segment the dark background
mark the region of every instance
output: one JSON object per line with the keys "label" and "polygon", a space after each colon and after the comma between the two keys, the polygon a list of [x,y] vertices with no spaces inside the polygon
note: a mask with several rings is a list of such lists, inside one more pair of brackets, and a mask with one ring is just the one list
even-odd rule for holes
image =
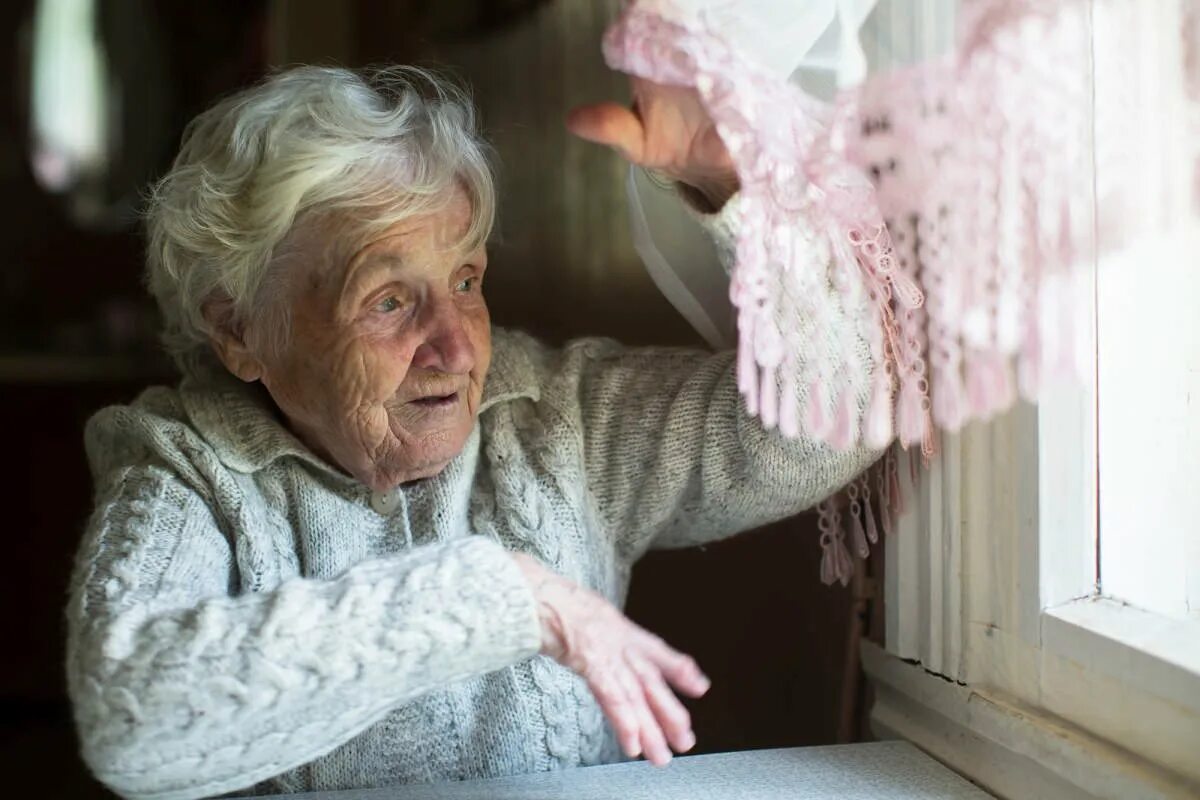
{"label": "dark background", "polygon": [[[625,96],[624,78],[606,71],[599,54],[599,35],[615,3],[598,0],[475,2],[252,0],[188,3],[123,0],[97,1],[97,21],[126,100],[121,113],[123,136],[113,152],[107,213],[83,226],[72,199],[41,190],[30,171],[29,92],[30,25],[35,2],[0,3],[0,31],[9,63],[0,90],[0,230],[5,258],[0,274],[4,313],[0,323],[0,404],[9,442],[4,481],[11,560],[5,572],[0,630],[8,657],[0,660],[0,750],[6,794],[26,790],[47,797],[104,797],[77,757],[64,686],[62,611],[71,559],[91,505],[91,488],[82,450],[81,425],[99,406],[131,400],[143,386],[175,380],[154,342],[155,314],[140,285],[142,245],[134,214],[144,184],[168,166],[184,122],[218,96],[253,81],[275,64],[312,60],[357,65],[393,61],[447,64],[473,87],[487,133],[500,155],[500,227],[488,275],[493,320],[556,341],[581,334],[606,334],[630,343],[700,344],[698,339],[651,285],[629,243],[620,181],[624,169],[613,154],[567,137],[561,115],[576,103]],[[858,715],[839,718],[853,597],[848,589],[823,587],[817,579],[820,554],[814,520],[805,516],[701,550],[651,554],[636,568],[628,614],[697,658],[714,681],[708,697],[692,705],[700,752],[827,743],[858,736]]]}

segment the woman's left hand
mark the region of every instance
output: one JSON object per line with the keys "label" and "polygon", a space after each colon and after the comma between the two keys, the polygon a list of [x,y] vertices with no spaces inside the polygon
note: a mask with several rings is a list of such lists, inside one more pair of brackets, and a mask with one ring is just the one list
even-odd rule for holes
{"label": "woman's left hand", "polygon": [[516,553],[512,556],[524,574],[536,599],[542,634],[542,652],[583,677],[603,712],[609,719],[624,751],[632,758],[643,753],[650,762],[661,767],[671,760],[671,751],[684,752],[696,744],[689,714],[670,687],[693,697],[703,696],[710,684],[693,659],[666,644],[661,638],[640,627],[602,596],[552,572],[529,554]]}
{"label": "woman's left hand", "polygon": [[634,100],[630,108],[611,101],[576,107],[567,117],[567,129],[581,138],[612,147],[634,164],[660,173],[695,190],[716,209],[738,190],[739,181],[732,159],[695,89],[659,84],[633,76],[631,83]]}

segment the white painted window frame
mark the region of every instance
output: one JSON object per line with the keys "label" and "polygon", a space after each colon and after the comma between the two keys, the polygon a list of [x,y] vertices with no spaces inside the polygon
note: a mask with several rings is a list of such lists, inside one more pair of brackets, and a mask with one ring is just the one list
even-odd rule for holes
{"label": "white painted window frame", "polygon": [[[941,450],[910,492],[914,499],[886,548],[886,650],[865,643],[863,661],[876,692],[871,722],[877,735],[906,737],[999,795],[1009,797],[1200,798],[1200,620],[1148,612],[1102,597],[1098,528],[1096,317],[1085,324],[1077,351],[1086,355],[1079,382],[1050,388],[1036,408],[1024,404],[997,419],[942,438]],[[1094,270],[1084,294],[1097,296]]]}
{"label": "white painted window frame", "polygon": [[905,737],[1004,797],[1197,798],[1200,779],[1200,622],[1152,614],[1098,596],[1094,481],[1081,478],[1080,462],[1095,463],[1094,385],[1051,392],[1036,409],[1024,405],[1001,418],[943,439],[942,449],[913,490],[913,502],[886,546],[886,651],[866,644],[863,663],[877,691],[871,719],[877,735]]}

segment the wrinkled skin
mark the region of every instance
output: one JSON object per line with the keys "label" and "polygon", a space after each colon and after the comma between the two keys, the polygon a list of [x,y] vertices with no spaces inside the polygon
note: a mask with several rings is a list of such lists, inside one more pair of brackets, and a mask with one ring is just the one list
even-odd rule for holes
{"label": "wrinkled skin", "polygon": [[481,289],[487,258],[483,248],[467,253],[453,246],[470,224],[470,203],[459,193],[443,213],[398,224],[364,243],[349,258],[339,277],[331,280],[319,261],[301,279],[306,290],[292,300],[296,343],[283,359],[264,370],[263,382],[300,437],[375,490],[436,475],[461,451],[473,426],[490,360],[490,319]]}
{"label": "wrinkled skin", "polygon": [[637,625],[601,596],[553,573],[525,553],[514,556],[534,590],[542,626],[542,651],[584,678],[613,727],[623,751],[632,757],[644,754],[651,763],[664,766],[672,759],[671,751],[686,752],[696,744],[689,714],[669,686],[693,697],[700,697],[709,689],[709,681],[692,658],[670,647],[660,638]]}
{"label": "wrinkled skin", "polygon": [[[376,491],[437,475],[461,450],[474,425],[491,356],[489,314],[481,292],[487,257],[482,248],[469,253],[453,246],[469,223],[470,207],[465,195],[458,194],[438,213],[401,223],[366,241],[354,241],[334,219],[315,218],[299,222],[286,243],[292,328],[288,348],[281,354],[255,343],[267,340],[251,321],[242,331],[214,334],[213,345],[229,370],[244,380],[263,382],[294,432],[314,451]],[[536,599],[542,630],[542,652],[583,676],[616,731],[624,752],[663,765],[695,744],[689,714],[671,689],[699,698],[710,685],[694,660],[632,622],[602,597],[551,572],[530,556],[513,554]],[[600,103],[577,108],[567,118],[568,129],[582,138],[611,147],[631,161],[679,183],[689,201],[705,210],[719,209],[739,184],[727,151],[694,91],[633,79],[634,106]]]}
{"label": "wrinkled skin", "polygon": [[[244,379],[261,380],[296,434],[317,453],[377,491],[436,475],[460,452],[473,427],[490,359],[490,319],[481,288],[488,257],[482,247],[469,253],[455,246],[470,223],[470,203],[459,191],[440,213],[404,221],[364,241],[340,241],[341,226],[336,218],[303,219],[286,241],[291,330],[286,351],[277,354],[262,346],[230,369]],[[250,330],[245,341],[260,340]]]}

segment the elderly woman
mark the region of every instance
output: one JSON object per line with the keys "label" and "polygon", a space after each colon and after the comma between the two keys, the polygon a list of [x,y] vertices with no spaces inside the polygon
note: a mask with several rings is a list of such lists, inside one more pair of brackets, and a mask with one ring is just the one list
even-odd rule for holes
{"label": "elderly woman", "polygon": [[[96,508],[77,559],[69,607],[69,685],[85,760],[102,781],[126,797],[180,800],[223,793],[338,789],[497,776],[644,757],[659,765],[695,744],[688,715],[673,691],[701,696],[709,683],[694,662],[620,613],[632,566],[646,550],[702,544],[796,513],[828,495],[867,466],[874,454],[778,437],[745,413],[735,386],[733,354],[625,347],[588,338],[554,350],[527,336],[492,328],[482,289],[494,212],[494,183],[468,100],[430,73],[403,67],[368,73],[300,66],[224,100],[192,121],[172,170],[156,187],[148,211],[148,280],[165,319],[165,340],[185,373],[179,388],[150,388],[130,405],[101,410],[87,425],[86,446],[97,487]],[[737,181],[727,153],[691,92],[635,82],[636,111],[607,103],[579,109],[568,122],[575,132],[671,177],[726,255],[737,221]]]}

